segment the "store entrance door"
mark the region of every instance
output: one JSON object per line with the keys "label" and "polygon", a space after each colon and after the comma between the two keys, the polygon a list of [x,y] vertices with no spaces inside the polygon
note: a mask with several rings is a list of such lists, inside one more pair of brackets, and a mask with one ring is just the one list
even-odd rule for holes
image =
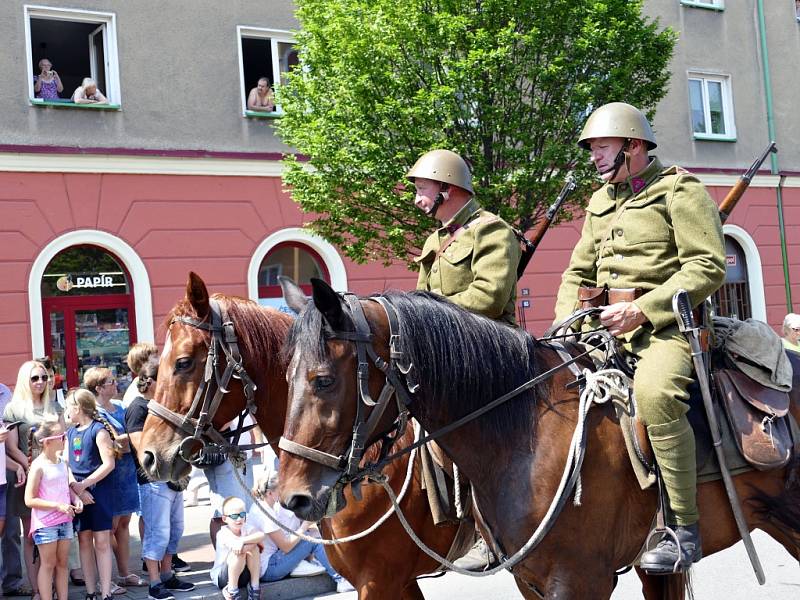
{"label": "store entrance door", "polygon": [[129,325],[135,318],[129,296],[87,296],[71,298],[53,298],[44,300],[44,320],[45,332],[50,332],[45,337],[45,348],[53,363],[55,371],[65,377],[68,388],[80,385],[85,370],[93,366],[105,366],[111,369],[123,385],[128,372],[125,360],[130,346],[136,342],[136,332]]}
{"label": "store entrance door", "polygon": [[44,333],[44,346],[53,363],[57,387],[68,388],[80,386],[85,370],[96,365],[109,368],[117,379],[119,392],[123,393],[131,379],[125,360],[130,346],[136,342],[134,303],[127,272],[118,260],[103,249],[91,246],[79,246],[70,248],[57,255],[46,268],[42,284],[42,302]]}

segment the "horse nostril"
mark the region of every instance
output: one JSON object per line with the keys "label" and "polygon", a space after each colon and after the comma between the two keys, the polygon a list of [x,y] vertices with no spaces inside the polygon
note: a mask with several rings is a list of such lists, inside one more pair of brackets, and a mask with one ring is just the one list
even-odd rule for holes
{"label": "horse nostril", "polygon": [[142,461],[142,466],[146,473],[151,473],[155,466],[155,456],[153,452],[149,451],[144,451],[144,455]]}
{"label": "horse nostril", "polygon": [[312,505],[312,499],[310,495],[304,494],[292,494],[283,506],[292,511],[300,518],[306,517],[310,512]]}

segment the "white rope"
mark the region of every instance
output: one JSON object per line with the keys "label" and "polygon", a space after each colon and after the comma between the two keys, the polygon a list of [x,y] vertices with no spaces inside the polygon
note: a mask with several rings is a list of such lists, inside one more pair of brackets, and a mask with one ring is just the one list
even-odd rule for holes
{"label": "white rope", "polygon": [[555,517],[559,501],[564,492],[573,470],[580,472],[586,447],[582,443],[585,426],[585,416],[593,403],[603,403],[624,393],[626,377],[620,370],[608,369],[593,373],[587,369],[582,373],[586,380],[586,388],[579,399],[578,418],[567,456],[564,472],[557,491],[546,514],[525,545],[512,556],[496,567],[482,572],[468,571],[457,566],[431,549],[416,535],[399,506],[396,496],[384,477],[380,482],[391,499],[401,523],[409,536],[425,553],[448,569],[472,577],[486,577],[511,568],[524,559],[527,554],[541,542]]}
{"label": "white rope", "polygon": [[[355,541],[372,533],[386,521],[395,511],[395,504],[391,505],[387,511],[369,528],[359,533],[342,538],[325,539],[309,536],[298,531],[293,530],[277,520],[261,503],[253,494],[251,490],[243,480],[238,469],[234,469],[234,474],[240,485],[267,518],[283,530],[303,540],[324,545],[335,545]],[[417,450],[416,448],[410,453],[406,476],[397,500],[398,504],[405,495],[412,479],[414,465]],[[415,435],[415,442],[419,440],[421,435],[421,428],[415,419],[413,420]],[[380,482],[386,486],[385,479]]]}
{"label": "white rope", "polygon": [[456,517],[460,520],[464,518],[464,512],[461,499],[460,480],[460,475],[459,470],[456,464],[452,462],[453,466],[454,490],[454,500],[456,511]]}

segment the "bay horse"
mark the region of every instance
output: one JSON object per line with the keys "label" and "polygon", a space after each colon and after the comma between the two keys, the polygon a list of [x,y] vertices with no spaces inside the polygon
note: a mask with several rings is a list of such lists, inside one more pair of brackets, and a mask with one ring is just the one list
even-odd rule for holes
{"label": "bay horse", "polygon": [[[286,375],[287,359],[280,351],[293,319],[286,314],[245,299],[217,294],[210,297],[204,282],[196,273],[190,273],[185,297],[170,310],[165,321],[167,340],[160,362],[155,401],[177,415],[187,415],[203,376],[211,334],[180,319],[209,323],[210,301],[214,300],[226,310],[235,327],[244,368],[256,385],[254,399],[257,409],[255,419],[277,452],[276,444],[284,425],[288,390]],[[372,533],[356,541],[325,547],[333,567],[354,585],[361,600],[421,600],[423,596],[415,577],[436,570],[438,563],[421,552],[406,534],[395,514]],[[144,424],[138,456],[143,469],[151,479],[178,479],[188,473],[190,465],[178,450],[188,434],[161,417],[151,413]],[[376,522],[391,506],[382,489],[374,485],[366,485],[362,487],[363,498],[359,503],[348,493],[348,507],[333,518],[321,520],[321,532],[326,539],[341,538],[364,531]],[[421,489],[419,460],[415,462],[410,485],[401,505],[426,543],[441,553],[447,552],[456,534],[457,526],[435,526],[432,521],[425,491]],[[217,430],[236,417],[246,406],[245,394],[240,380],[233,379],[211,422]],[[398,493],[406,476],[408,456],[386,471],[393,489]],[[410,428],[397,443],[397,447],[407,446],[413,441],[414,433]]]}
{"label": "bay horse", "polygon": [[[282,504],[303,519],[313,520],[342,505],[333,501],[347,481],[346,470],[358,411],[365,420],[371,413],[358,407],[361,390],[356,377],[365,349],[387,363],[401,356],[419,388],[410,396],[409,410],[426,431],[436,431],[564,362],[555,348],[519,331],[478,316],[428,292],[392,292],[369,298],[342,297],[321,280],[312,280],[313,298],[293,324],[286,350],[292,352],[287,420],[283,434],[279,492]],[[523,546],[544,516],[558,487],[577,417],[578,395],[569,369],[559,369],[552,377],[436,440],[472,484],[474,502],[503,553],[509,556]],[[511,570],[525,598],[569,599],[610,598],[613,588],[615,571],[635,561],[658,508],[656,491],[640,489],[630,465],[621,430],[609,403],[592,407],[586,419],[586,454],[582,469],[582,506],[568,502],[539,546]],[[800,558],[800,464],[796,457],[787,468],[768,472],[750,471],[734,478],[749,527],[761,529],[780,542],[795,559]],[[704,556],[733,545],[740,538],[721,481],[700,484],[698,493]],[[686,574],[643,577],[646,598],[683,598]],[[368,387],[373,399],[385,383],[385,369],[369,365]],[[791,412],[800,418],[800,364],[796,360]],[[397,411],[389,404],[377,429],[387,428]],[[308,446],[333,460],[316,460],[303,450]]]}

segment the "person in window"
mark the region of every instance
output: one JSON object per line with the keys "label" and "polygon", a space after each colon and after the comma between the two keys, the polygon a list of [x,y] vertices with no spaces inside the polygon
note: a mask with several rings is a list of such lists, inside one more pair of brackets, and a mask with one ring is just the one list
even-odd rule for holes
{"label": "person in window", "polygon": [[74,92],[71,100],[77,104],[109,104],[108,100],[97,87],[96,82],[90,78],[84,78],[81,85]]}
{"label": "person in window", "polygon": [[800,353],[800,314],[794,313],[790,313],[785,316],[783,323],[783,336],[782,340],[785,349]]}
{"label": "person in window", "polygon": [[34,76],[34,92],[35,98],[46,100],[56,100],[61,99],[59,95],[63,90],[63,85],[58,74],[53,68],[52,63],[46,58],[42,58],[38,64],[41,73]]}
{"label": "person in window", "polygon": [[258,81],[257,86],[251,90],[248,97],[247,108],[252,111],[267,112],[274,112],[275,108],[273,91],[270,86],[269,80],[265,77],[261,77]]}

